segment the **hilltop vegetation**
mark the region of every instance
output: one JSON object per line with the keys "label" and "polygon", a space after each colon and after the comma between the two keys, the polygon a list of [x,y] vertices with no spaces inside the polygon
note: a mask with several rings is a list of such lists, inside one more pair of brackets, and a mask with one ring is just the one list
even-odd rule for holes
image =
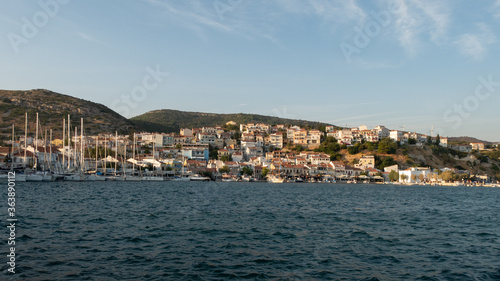
{"label": "hilltop vegetation", "polygon": [[238,124],[255,123],[263,123],[273,125],[279,124],[290,125],[297,125],[306,128],[313,128],[320,129],[329,124],[318,122],[288,119],[271,116],[239,113],[233,114],[222,114],[180,111],[176,110],[163,109],[148,112],[130,119],[137,127],[149,132],[178,132],[182,128],[195,128],[204,127],[221,126],[229,121],[233,121]]}
{"label": "hilltop vegetation", "polygon": [[84,128],[86,134],[92,134],[102,132],[112,132],[117,131],[123,133],[131,130],[135,127],[129,120],[110,109],[104,105],[41,89],[36,90],[16,91],[0,90],[0,134],[4,139],[10,137],[11,133],[12,124],[14,124],[16,129],[16,134],[24,134],[25,118],[25,113],[28,112],[28,130],[33,133],[35,132],[36,114],[38,112],[42,132],[50,129],[61,131],[63,118],[67,118],[69,113],[71,116],[72,126],[79,126],[81,117],[84,117]]}

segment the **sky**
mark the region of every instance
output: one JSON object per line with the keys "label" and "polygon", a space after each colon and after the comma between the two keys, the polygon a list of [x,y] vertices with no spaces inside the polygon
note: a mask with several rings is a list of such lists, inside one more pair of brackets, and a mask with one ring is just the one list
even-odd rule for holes
{"label": "sky", "polygon": [[499,121],[500,89],[500,0],[471,1],[455,0],[432,1],[426,0],[361,1],[349,0],[277,0],[273,1],[247,0],[135,0],[84,1],[74,0],[0,1],[0,89],[16,90],[45,89],[104,104],[126,117],[133,117],[151,110],[164,109],[220,113],[249,113],[323,122],[350,127],[384,125],[388,128],[444,136],[471,136],[490,141],[500,141]]}

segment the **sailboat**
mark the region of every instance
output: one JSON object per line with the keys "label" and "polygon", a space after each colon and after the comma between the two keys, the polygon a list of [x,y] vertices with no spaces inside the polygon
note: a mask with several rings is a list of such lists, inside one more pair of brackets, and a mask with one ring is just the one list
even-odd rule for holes
{"label": "sailboat", "polygon": [[38,168],[38,124],[39,122],[38,117],[38,113],[36,113],[36,130],[34,147],[34,151],[35,163],[33,169],[34,167],[35,172],[32,171],[28,174],[26,174],[26,181],[31,182],[40,182],[43,180],[43,176],[41,174],[35,173]]}
{"label": "sailboat", "polygon": [[[83,147],[83,118],[81,118],[81,130],[80,141],[81,151],[80,162],[79,167],[80,165],[80,170],[78,173],[74,173],[69,175],[66,175],[64,178],[65,181],[85,181],[87,178],[85,174],[84,173],[84,168]],[[76,167],[77,147],[76,141],[77,137],[77,129],[75,126],[75,144],[74,151],[75,149],[74,160],[75,165]]]}
{"label": "sailboat", "polygon": [[[11,167],[10,172],[14,172],[14,148],[15,138],[14,123],[12,126],[12,143],[11,162]],[[15,177],[15,181],[20,182],[26,181],[26,176],[23,174],[16,174]],[[25,146],[26,144],[26,138],[25,140]],[[6,175],[7,177],[4,178],[8,178],[8,176]]]}
{"label": "sailboat", "polygon": [[175,178],[171,180],[174,181],[190,181],[191,179],[191,175],[185,175],[184,172],[184,157],[183,155],[182,160],[181,173],[181,177],[175,177]]}
{"label": "sailboat", "polygon": [[135,163],[133,163],[133,169],[132,174],[128,175],[127,175],[126,171],[127,161],[126,162],[127,147],[125,143],[124,148],[123,167],[123,175],[124,181],[136,181],[134,182],[141,181],[142,179],[142,177],[134,175],[135,171]]}
{"label": "sailboat", "polygon": [[[164,180],[163,176],[159,175],[161,176],[150,174],[148,175],[143,175],[142,178],[143,181],[164,181]],[[133,153],[134,161],[135,161],[136,142],[136,136],[134,132],[134,155]],[[154,153],[153,151],[153,155],[154,157]]]}
{"label": "sailboat", "polygon": [[268,177],[267,181],[271,183],[282,183],[286,180],[284,178],[275,176],[276,175],[272,175]]}
{"label": "sailboat", "polygon": [[104,176],[98,175],[97,170],[98,172],[98,146],[99,142],[98,139],[98,135],[96,139],[95,150],[96,148],[95,163],[96,167],[95,171],[91,175],[87,176],[87,180],[90,181],[105,181],[106,179],[106,177]]}
{"label": "sailboat", "polygon": [[280,161],[279,172],[278,176],[274,175],[269,176],[267,179],[268,182],[273,183],[284,183],[285,179],[286,178],[281,177],[281,163]]}

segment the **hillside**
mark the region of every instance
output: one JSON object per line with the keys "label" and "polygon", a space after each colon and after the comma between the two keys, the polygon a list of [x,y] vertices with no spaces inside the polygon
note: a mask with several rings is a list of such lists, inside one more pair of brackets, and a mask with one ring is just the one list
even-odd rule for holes
{"label": "hillside", "polygon": [[229,121],[233,121],[237,123],[264,123],[273,125],[277,124],[292,125],[298,125],[302,127],[318,128],[329,124],[318,122],[280,118],[279,117],[240,113],[232,114],[220,114],[212,113],[190,112],[165,109],[163,110],[157,110],[148,112],[130,119],[136,126],[142,128],[147,131],[158,132],[178,132],[182,128],[191,128],[215,126],[221,126]]}
{"label": "hillside", "polygon": [[352,165],[364,155],[375,155],[379,160],[377,165],[379,169],[383,167],[382,161],[388,158],[392,159],[394,162],[388,165],[398,164],[400,169],[406,169],[411,167],[452,168],[463,170],[468,170],[473,174],[486,174],[494,176],[499,174],[500,159],[498,157],[500,152],[496,151],[492,152],[487,151],[474,153],[469,155],[440,147],[434,145],[432,146],[425,145],[420,147],[419,146],[403,145],[397,149],[393,154],[380,153],[376,151],[363,150],[355,154],[349,154],[346,148],[338,152],[341,160]]}
{"label": "hillside", "polygon": [[36,114],[38,111],[42,134],[46,130],[52,129],[58,132],[57,135],[60,136],[62,129],[62,120],[70,114],[72,122],[72,127],[79,126],[81,117],[84,117],[84,124],[85,134],[91,134],[99,132],[115,132],[113,131],[125,132],[130,131],[134,126],[129,120],[103,105],[42,89],[37,89],[33,90],[19,91],[0,90],[0,136],[5,139],[10,138],[12,125],[14,123],[17,135],[24,134],[25,118],[25,112],[28,112],[28,132],[35,133]]}
{"label": "hillside", "polygon": [[491,145],[495,143],[493,142],[485,141],[477,139],[477,138],[465,136],[460,136],[462,137],[449,137],[448,139],[448,143],[451,144],[463,144],[476,143],[481,142],[487,145]]}

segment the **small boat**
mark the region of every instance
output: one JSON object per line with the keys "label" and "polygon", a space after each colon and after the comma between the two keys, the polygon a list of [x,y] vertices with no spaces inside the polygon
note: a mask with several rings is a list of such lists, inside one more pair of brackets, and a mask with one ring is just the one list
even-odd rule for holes
{"label": "small boat", "polygon": [[190,181],[210,181],[210,178],[202,176],[198,174],[197,174],[190,176]]}
{"label": "small boat", "polygon": [[227,176],[228,175],[222,177],[222,182],[236,182],[239,180],[235,177]]}
{"label": "small boat", "polygon": [[174,181],[189,181],[191,180],[189,176],[185,176],[183,177],[175,177],[170,180]]}
{"label": "small boat", "polygon": [[137,182],[142,180],[142,177],[139,176],[125,175],[123,178],[124,181],[132,181]]}
{"label": "small boat", "polygon": [[40,174],[30,174],[26,175],[26,181],[29,182],[42,182],[43,180],[43,176]]}
{"label": "small boat", "polygon": [[267,181],[271,183],[283,183],[285,180],[285,178],[277,177],[273,175],[269,177],[268,177]]}
{"label": "small boat", "polygon": [[68,175],[64,176],[64,181],[84,181],[86,180],[86,176],[82,174],[70,174],[72,175]]}
{"label": "small boat", "polygon": [[87,177],[88,182],[89,181],[105,181],[106,179],[106,177],[100,175],[92,174]]}
{"label": "small boat", "polygon": [[163,177],[159,176],[143,176],[142,179],[142,181],[164,181]]}
{"label": "small boat", "polygon": [[245,182],[250,182],[254,181],[253,177],[249,176],[242,176],[241,180]]}

